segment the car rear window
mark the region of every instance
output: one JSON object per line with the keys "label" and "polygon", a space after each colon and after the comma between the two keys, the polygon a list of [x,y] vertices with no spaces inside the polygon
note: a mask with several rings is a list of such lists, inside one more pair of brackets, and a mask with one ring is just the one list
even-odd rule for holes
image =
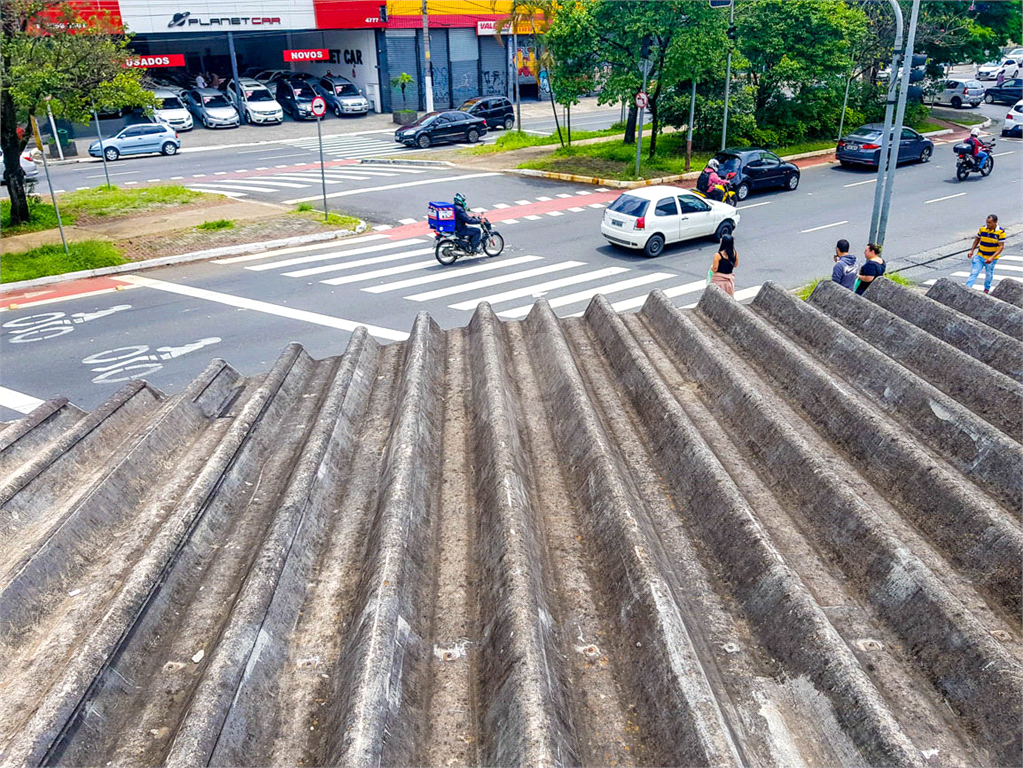
{"label": "car rear window", "polygon": [[969,89],[982,89],[983,85],[978,81],[974,80],[969,80],[966,84]]}
{"label": "car rear window", "polygon": [[852,137],[867,138],[871,138],[880,134],[878,130],[862,127],[854,131],[850,134]]}
{"label": "car rear window", "polygon": [[621,196],[610,205],[609,210],[613,212],[636,217],[644,216],[650,201],[631,195],[626,194]]}

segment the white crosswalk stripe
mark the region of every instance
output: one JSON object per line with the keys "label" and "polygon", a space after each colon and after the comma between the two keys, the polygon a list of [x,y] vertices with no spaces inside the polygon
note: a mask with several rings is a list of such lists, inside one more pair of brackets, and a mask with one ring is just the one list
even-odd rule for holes
{"label": "white crosswalk stripe", "polygon": [[359,267],[401,260],[415,256],[434,253],[434,247],[426,247],[400,253],[374,257],[336,264],[332,264],[284,273],[288,277],[304,277],[331,272],[347,270]]}
{"label": "white crosswalk stripe", "polygon": [[205,188],[215,190],[229,190],[245,192],[262,192],[266,193],[279,192],[280,190],[272,187],[262,186],[252,183],[234,182],[236,181],[228,182],[210,181],[212,182],[205,182],[201,185]]}
{"label": "white crosswalk stripe", "polygon": [[[323,283],[331,285],[339,285],[392,276],[392,275],[420,271],[427,272],[423,276],[400,281],[408,285],[415,285],[430,282],[438,278],[448,279],[453,276],[457,277],[462,275],[451,275],[450,267],[442,266],[434,259],[413,264],[386,268],[358,274],[324,280]],[[540,260],[540,256],[524,256],[503,260],[498,266],[509,267]],[[464,273],[465,269],[456,271]]]}
{"label": "white crosswalk stripe", "polygon": [[419,244],[427,241],[413,238],[402,241],[390,241],[374,245],[351,249],[337,250],[324,254],[316,254],[308,256],[297,257],[278,262],[273,262],[246,268],[253,271],[263,271],[319,261],[324,261],[392,249],[413,244]]}
{"label": "white crosswalk stripe", "polygon": [[[397,144],[392,137],[375,136],[337,136],[323,138],[323,153],[334,158],[351,159],[396,154],[409,155],[423,153],[423,149],[410,149]],[[319,152],[319,142],[314,136],[285,140],[283,144],[315,152]]]}
{"label": "white crosswalk stripe", "polygon": [[585,263],[576,261],[568,261],[539,267],[508,275],[497,276],[468,283],[434,290],[405,297],[410,300],[421,302],[456,294],[487,288],[504,283],[527,279],[554,272],[586,265]]}
{"label": "white crosswalk stripe", "polygon": [[211,194],[220,194],[232,198],[238,198],[247,197],[246,193],[234,191],[235,192],[224,190],[190,185],[186,188],[196,191]]}
{"label": "white crosswalk stripe", "polygon": [[[607,294],[619,292],[674,277],[672,273],[654,273],[613,283],[598,286],[565,296],[549,299],[549,303],[552,308],[588,301],[598,294]],[[526,316],[532,310],[532,304],[497,312],[500,316],[512,319],[518,319]]]}
{"label": "white crosswalk stripe", "polygon": [[485,301],[494,304],[528,296],[536,298],[548,292],[567,286],[585,282],[599,280],[629,271],[626,267],[609,267],[547,282],[515,289],[496,294],[480,297],[450,305],[450,308],[462,310],[473,310],[479,302]]}
{"label": "white crosswalk stripe", "polygon": [[335,249],[363,243],[389,239],[384,235],[375,234],[361,236],[341,241],[332,240],[305,245],[287,247],[274,250],[216,260],[212,263],[223,264],[232,264],[282,256],[295,253],[303,253],[316,250]]}
{"label": "white crosswalk stripe", "polygon": [[[371,293],[380,293],[401,290],[418,285],[475,276],[479,274],[504,268],[514,263],[526,263],[513,259],[488,260],[481,263],[463,262],[461,266],[457,265],[446,267],[436,273],[379,285],[362,288],[363,291]],[[541,258],[536,256],[523,257],[523,259],[535,260]]]}

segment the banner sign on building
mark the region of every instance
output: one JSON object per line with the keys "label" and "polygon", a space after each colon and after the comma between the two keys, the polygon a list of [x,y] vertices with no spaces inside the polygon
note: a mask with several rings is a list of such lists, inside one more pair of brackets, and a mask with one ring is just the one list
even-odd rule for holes
{"label": "banner sign on building", "polygon": [[307,61],[311,62],[320,61],[330,61],[330,53],[328,49],[301,49],[299,50],[283,50],[283,59],[288,62],[299,61]]}
{"label": "banner sign on building", "polygon": [[184,54],[159,54],[155,55],[143,55],[131,58],[125,61],[124,67],[129,68],[179,67],[185,67],[185,58]]}

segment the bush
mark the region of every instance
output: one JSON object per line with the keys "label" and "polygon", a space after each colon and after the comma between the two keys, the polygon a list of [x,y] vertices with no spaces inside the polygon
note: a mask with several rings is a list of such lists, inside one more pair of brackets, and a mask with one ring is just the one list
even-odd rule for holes
{"label": "bush", "polygon": [[[37,196],[30,196],[28,200],[30,221],[13,228],[10,223],[11,217],[10,200],[0,200],[0,236],[5,237],[54,228],[58,226],[56,212],[52,204],[41,202]],[[75,214],[71,211],[65,211],[62,207],[61,213],[63,225],[72,225],[75,221]]]}
{"label": "bush", "polygon": [[16,253],[5,253],[0,264],[0,283],[16,282],[50,275],[63,274],[121,264],[126,262],[120,251],[109,242],[93,240],[69,243],[69,254],[65,254],[62,244],[47,245]]}

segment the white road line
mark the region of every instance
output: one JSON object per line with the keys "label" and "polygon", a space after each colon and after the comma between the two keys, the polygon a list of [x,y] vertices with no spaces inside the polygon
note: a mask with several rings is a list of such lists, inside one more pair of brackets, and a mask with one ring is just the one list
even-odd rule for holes
{"label": "white road line", "polygon": [[[970,276],[970,272],[962,271],[954,272],[949,277],[960,277],[967,278]],[[993,275],[993,280],[997,281],[1002,279],[1006,276],[1001,275],[1000,276],[997,271]],[[978,279],[982,280],[984,276],[983,270],[980,274]],[[974,286],[979,287],[979,283]]]}
{"label": "white road line", "polygon": [[159,182],[162,180],[158,178],[153,178],[155,179],[149,179],[148,178],[147,183],[154,183]]}
{"label": "white road line", "polygon": [[528,215],[524,217],[526,219],[532,221],[540,220],[542,217],[538,215],[532,214],[534,215]]}
{"label": "white road line", "polygon": [[[449,266],[434,274],[363,288],[363,291],[371,293],[381,293],[391,291],[400,290],[417,285],[471,276],[482,273],[504,268],[515,259],[505,259],[503,260],[489,260],[482,263],[463,262],[463,266]],[[542,257],[521,257],[524,258],[537,259]]]}
{"label": "white road line", "polygon": [[606,204],[602,203],[595,203],[593,204],[589,204],[588,207],[593,208],[604,208]]}
{"label": "white road line", "polygon": [[81,191],[90,189],[90,187],[76,187],[76,191]]}
{"label": "white road line", "polygon": [[[123,183],[127,186],[128,185],[135,185],[139,183],[138,181],[127,181]],[[56,190],[55,193],[58,192],[63,191],[61,190]]]}
{"label": "white road line", "polygon": [[257,167],[253,170],[260,171],[265,170],[269,170],[269,167],[261,166],[259,167]]}
{"label": "white road line", "polygon": [[419,244],[427,241],[419,239],[409,239],[402,241],[390,241],[380,244],[322,254],[292,258],[277,262],[247,267],[249,271],[263,271],[294,266],[301,264],[335,259],[392,249],[414,244]]}
{"label": "white road line", "polygon": [[999,260],[1018,261],[1023,261],[1023,257],[1006,255],[1003,254]]}
{"label": "white road line", "polygon": [[520,223],[518,219],[506,219],[500,222],[501,225],[511,225],[515,224]]}
{"label": "white road line", "polygon": [[387,224],[378,225],[373,227],[373,231],[385,231],[391,229],[392,225]]}
{"label": "white road line", "polygon": [[592,194],[592,190],[580,190],[575,192],[576,195],[587,195]]}
{"label": "white road line", "polygon": [[774,201],[767,201],[751,204],[745,204],[739,209],[744,211],[753,208],[762,206],[771,205]]}
{"label": "white road line", "polygon": [[261,192],[265,193],[278,192],[281,190],[270,187],[264,187],[256,185],[251,185],[239,182],[226,182],[210,181],[202,183],[207,187],[217,189],[222,188],[228,190],[234,190],[248,192]]}
{"label": "white road line", "polygon": [[222,195],[231,198],[240,198],[249,196],[245,193],[241,192],[234,192],[226,190],[215,189],[203,186],[198,186],[190,184],[187,188],[196,191],[212,194]]}
{"label": "white road line", "polygon": [[937,281],[937,279],[932,279],[924,281],[923,285],[927,286],[934,285]]}
{"label": "white road line", "polygon": [[27,414],[46,401],[5,387],[0,386],[0,405],[23,414]]}
{"label": "white road line", "polygon": [[546,215],[552,217],[556,217],[564,215],[564,212],[555,210],[556,211],[550,211],[546,213]]}
{"label": "white road line", "polygon": [[552,198],[545,196],[540,196],[536,198],[537,201],[544,202],[550,201],[553,199]]}
{"label": "white road line", "polygon": [[1006,264],[998,264],[996,261],[996,269],[1011,271],[1016,272],[1023,272],[1023,267]]}
{"label": "white road line", "polygon": [[184,178],[183,176],[174,176],[170,177],[170,180],[180,180]]}
{"label": "white road line", "polygon": [[610,267],[563,278],[507,291],[500,293],[472,299],[448,306],[453,309],[468,310],[475,309],[478,303],[485,301],[494,304],[527,296],[537,297],[549,291],[572,285],[601,279],[629,271],[627,267]]}
{"label": "white road line", "polygon": [[924,204],[929,204],[933,203],[947,200],[964,196],[968,193],[964,192],[938,198],[930,200],[924,202]]}
{"label": "white road line", "polygon": [[192,178],[205,178],[206,176],[206,174],[194,174],[193,173]]}
{"label": "white road line", "polygon": [[503,203],[497,203],[493,205],[494,210],[495,209],[501,209],[510,208],[509,204]]}
{"label": "white road line", "polygon": [[758,285],[752,287],[735,291],[734,298],[737,301],[742,301],[756,296],[759,292],[762,286]]}
{"label": "white road line", "polygon": [[580,207],[573,207],[568,209],[568,211],[573,212],[581,212],[585,210],[584,208]]}
{"label": "white road line", "polygon": [[[287,188],[308,188],[310,184],[301,184],[278,181],[274,180],[277,177],[249,177],[255,180],[260,184],[263,185],[275,186]],[[248,183],[249,179],[239,179],[238,183]],[[218,184],[221,182],[212,182]]]}
{"label": "white road line", "polygon": [[231,264],[280,256],[295,253],[305,252],[327,248],[334,248],[387,239],[385,235],[367,235],[343,240],[332,240],[308,245],[296,246],[233,257],[212,261],[217,264]]}
{"label": "white road line", "polygon": [[569,198],[573,196],[567,193],[558,193],[555,197],[562,198]]}
{"label": "white road line", "polygon": [[[549,300],[550,307],[555,308],[589,300],[597,294],[607,294],[627,290],[676,276],[671,273],[653,273],[627,280],[595,287],[564,296]],[[501,316],[509,318],[521,318],[526,316],[532,308],[531,304],[497,313]]]}
{"label": "white road line", "polygon": [[[319,173],[306,175],[296,174],[277,174],[262,176],[253,176],[247,177],[248,179],[267,180],[281,179],[306,182],[309,183],[320,183],[321,179]],[[341,182],[328,177],[326,180],[327,184],[336,184]]]}
{"label": "white road line", "polygon": [[[398,173],[415,174],[421,174],[426,172],[426,170],[422,168],[403,166],[398,166],[389,164],[385,166],[388,171],[393,171]],[[360,170],[367,167],[370,164],[362,163],[348,167],[356,168]]]}
{"label": "white road line", "polygon": [[248,169],[237,169],[233,172],[238,173],[244,173],[248,172]]}
{"label": "white road line", "polygon": [[284,276],[299,278],[313,275],[346,270],[364,266],[400,260],[426,254],[433,254],[435,250],[433,246],[394,254],[374,257],[336,264],[332,264],[284,273]]}
{"label": "white road line", "polygon": [[228,173],[224,171],[217,171],[219,172],[214,172],[214,175],[218,176],[221,175],[225,175]]}
{"label": "white road line", "polygon": [[[45,299],[31,302],[32,307],[64,302],[69,300],[95,296],[103,294],[119,292],[125,290],[136,288],[138,286],[130,285],[125,285],[114,288],[103,289]],[[7,307],[0,307],[0,312],[12,311]]]}
{"label": "white road line", "polygon": [[[693,292],[703,290],[707,284],[705,279],[662,290],[666,297],[671,298]],[[612,304],[612,308],[616,311],[622,311],[641,307],[645,302],[648,296],[644,295],[637,297],[625,300]]]}
{"label": "white road line", "polygon": [[[416,285],[450,277],[451,267],[442,266],[434,259],[413,264],[386,268],[322,281],[323,283],[331,285],[338,285],[386,277],[418,271],[425,271],[426,275],[401,281],[408,285]],[[505,260],[501,263],[507,267],[539,260],[543,257],[537,256],[524,256]],[[453,270],[464,275],[466,270]]]}
{"label": "white road line", "polygon": [[[544,266],[518,272],[484,279],[404,297],[409,300],[421,302],[456,294],[478,290],[505,283],[528,279],[542,275],[574,268],[580,266],[585,266],[585,262],[573,261],[568,261]],[[515,260],[506,260],[505,265],[510,267]],[[528,258],[536,260],[542,257],[533,256]]]}
{"label": "white road line", "polygon": [[595,191],[599,193],[611,191],[607,188],[597,188]]}
{"label": "white road line", "polygon": [[276,168],[286,168],[290,167],[289,165],[285,164],[280,164],[273,166]]}
{"label": "white road line", "polygon": [[801,233],[808,233],[846,224],[849,222],[844,220],[843,221],[837,222],[808,229],[802,230],[801,229]]}
{"label": "white road line", "polygon": [[[111,173],[108,175],[113,176],[134,175],[140,173],[140,171],[130,171],[126,172],[119,172]],[[95,174],[93,175],[88,175],[87,178],[105,178],[105,174]]]}
{"label": "white road line", "polygon": [[[458,176],[410,181],[374,187],[370,187],[329,193],[326,198],[335,198],[359,194],[407,188],[439,183],[445,183],[471,179],[493,177],[501,174],[494,172],[487,172],[485,173],[467,174]],[[313,196],[305,198],[301,198],[284,201],[284,204],[295,204],[303,202],[320,200],[320,196]]]}
{"label": "white road line", "polygon": [[[269,156],[260,159],[274,159],[289,158],[299,156],[305,156],[307,153],[292,153],[292,154]],[[245,154],[262,153],[268,151],[279,151],[280,148],[275,148],[270,149],[250,150],[239,152],[237,154]]]}
{"label": "white road line", "polygon": [[528,200],[517,200],[516,202],[515,200],[515,205],[519,205],[520,206],[524,205],[528,205],[532,203],[532,201]]}
{"label": "white road line", "polygon": [[867,184],[876,183],[877,179],[876,178],[872,178],[867,180],[848,184],[842,186],[847,187],[854,187]]}
{"label": "white road line", "polygon": [[114,278],[119,281],[167,292],[291,319],[352,332],[362,325],[373,336],[386,341],[402,341],[408,338],[407,333],[322,314],[269,303],[224,293],[207,290],[154,279],[137,275],[128,275]]}
{"label": "white road line", "polygon": [[402,218],[404,219],[399,219],[399,223],[403,225],[415,224],[418,223],[418,220],[414,218]]}
{"label": "white road line", "polygon": [[996,157],[1000,157],[1002,156],[1014,154],[1014,151],[1005,151],[1007,152],[996,153],[992,156]]}

